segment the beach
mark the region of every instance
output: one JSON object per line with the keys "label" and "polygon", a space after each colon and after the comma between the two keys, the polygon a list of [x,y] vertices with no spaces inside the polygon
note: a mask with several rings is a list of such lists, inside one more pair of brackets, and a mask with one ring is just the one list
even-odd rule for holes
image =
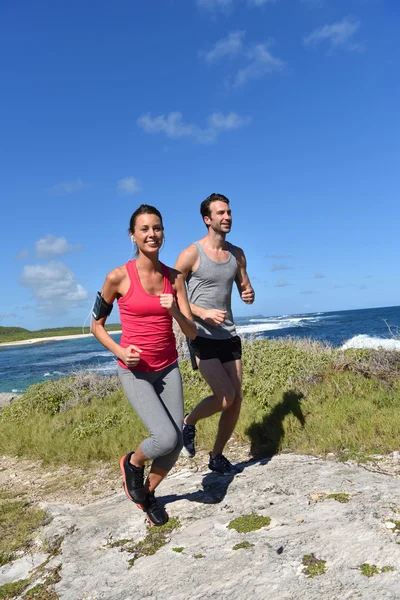
{"label": "beach", "polygon": [[[34,338],[30,339],[11,342],[4,342],[0,343],[0,347],[12,346],[27,345],[37,344],[39,343],[66,340],[85,338],[93,337],[91,333],[86,334],[65,335],[57,336],[53,336],[38,338]],[[115,334],[119,334],[123,332],[119,331],[112,331],[108,333]]]}

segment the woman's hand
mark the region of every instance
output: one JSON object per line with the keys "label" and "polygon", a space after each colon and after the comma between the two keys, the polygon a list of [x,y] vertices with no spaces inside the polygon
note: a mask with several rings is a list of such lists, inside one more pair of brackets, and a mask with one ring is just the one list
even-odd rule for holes
{"label": "woman's hand", "polygon": [[174,295],[172,294],[161,294],[160,297],[160,303],[163,308],[167,309],[170,315],[172,316],[176,315],[178,310]]}
{"label": "woman's hand", "polygon": [[140,360],[140,353],[143,351],[135,345],[131,345],[123,349],[121,346],[121,350],[118,356],[123,363],[129,368],[136,367]]}

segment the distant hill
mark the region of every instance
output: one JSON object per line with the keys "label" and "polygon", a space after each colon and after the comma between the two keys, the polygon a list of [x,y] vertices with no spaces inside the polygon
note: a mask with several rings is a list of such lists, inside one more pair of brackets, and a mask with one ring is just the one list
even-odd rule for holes
{"label": "distant hill", "polygon": [[[32,331],[21,327],[6,327],[0,326],[0,343],[5,342],[21,341],[30,339],[48,337],[74,335],[82,334],[82,327],[64,327],[35,330]],[[121,324],[110,324],[105,327],[109,331],[116,331],[121,329]],[[85,328],[85,332],[90,333],[89,327]]]}

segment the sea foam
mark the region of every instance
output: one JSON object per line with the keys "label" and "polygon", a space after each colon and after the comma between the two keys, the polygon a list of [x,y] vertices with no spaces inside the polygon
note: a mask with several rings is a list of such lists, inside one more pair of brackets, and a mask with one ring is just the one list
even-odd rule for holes
{"label": "sea foam", "polygon": [[392,339],[378,338],[369,336],[365,334],[361,334],[354,337],[344,343],[341,347],[342,350],[353,348],[355,349],[360,348],[371,348],[375,349],[382,348],[388,350],[395,350],[400,351],[400,340]]}

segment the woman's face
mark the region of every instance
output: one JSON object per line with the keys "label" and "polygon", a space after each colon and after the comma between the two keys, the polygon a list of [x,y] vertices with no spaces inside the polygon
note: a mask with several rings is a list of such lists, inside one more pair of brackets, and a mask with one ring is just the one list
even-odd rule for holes
{"label": "woman's face", "polygon": [[136,219],[133,234],[133,241],[137,244],[138,250],[146,254],[151,253],[158,252],[161,247],[164,237],[162,224],[158,216],[153,214],[140,214]]}

